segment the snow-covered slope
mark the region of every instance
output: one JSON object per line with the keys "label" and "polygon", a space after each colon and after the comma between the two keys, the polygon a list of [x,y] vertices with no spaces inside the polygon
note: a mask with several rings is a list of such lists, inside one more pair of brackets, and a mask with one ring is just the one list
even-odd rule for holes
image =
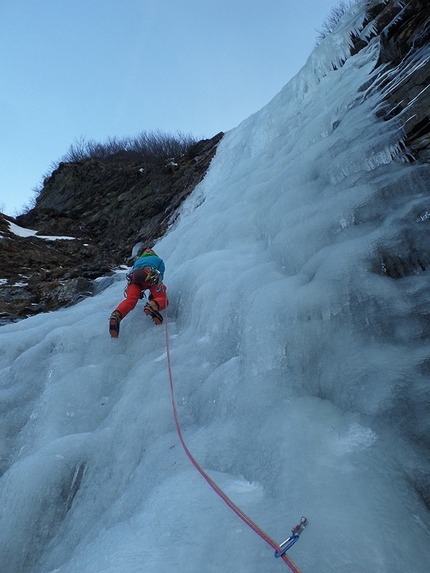
{"label": "snow-covered slope", "polygon": [[[184,438],[195,457],[229,496],[274,539],[281,543],[303,514],[310,524],[289,554],[304,573],[387,572],[425,572],[430,561],[430,515],[417,489],[429,467],[420,445],[428,436],[428,327],[424,318],[430,302],[427,271],[398,280],[388,277],[380,263],[382,253],[394,248],[407,223],[428,226],[430,206],[421,167],[396,161],[401,135],[397,123],[379,121],[373,112],[380,99],[360,89],[368,80],[377,57],[378,43],[372,43],[334,72],[330,66],[335,54],[347,54],[348,30],[358,28],[364,15],[357,5],[338,31],[314,52],[304,69],[264,108],[225,136],[207,175],[184,206],[178,222],[154,249],[166,261],[172,372]],[[287,566],[225,506],[192,466],[179,446],[171,409],[164,328],[153,326],[139,307],[122,322],[120,339],[110,340],[106,329],[109,313],[121,299],[124,284],[121,279],[99,295],[70,308],[1,328],[1,504],[0,539],[3,573],[119,573],[276,572]]]}

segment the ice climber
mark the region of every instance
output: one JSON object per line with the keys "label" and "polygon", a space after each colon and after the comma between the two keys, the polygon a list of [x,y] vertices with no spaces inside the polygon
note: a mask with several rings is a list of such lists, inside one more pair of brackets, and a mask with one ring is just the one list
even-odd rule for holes
{"label": "ice climber", "polygon": [[109,320],[109,331],[112,338],[117,338],[119,334],[121,320],[135,307],[139,299],[145,296],[144,291],[149,289],[150,293],[148,297],[148,301],[144,307],[145,314],[149,315],[156,324],[162,324],[163,318],[159,311],[165,309],[168,304],[168,300],[166,294],[166,287],[162,281],[164,276],[165,266],[163,260],[157,256],[155,252],[151,249],[146,249],[136,261],[127,275],[127,279],[128,285],[125,290],[125,298],[112,313]]}

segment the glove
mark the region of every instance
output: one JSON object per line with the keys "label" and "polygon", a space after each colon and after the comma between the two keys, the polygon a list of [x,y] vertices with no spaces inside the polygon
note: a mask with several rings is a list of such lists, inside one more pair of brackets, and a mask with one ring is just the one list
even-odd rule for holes
{"label": "glove", "polygon": [[145,305],[144,310],[145,314],[151,316],[151,317],[155,324],[160,325],[162,324],[163,320],[163,318],[158,309],[159,307],[157,303],[153,300],[149,300]]}

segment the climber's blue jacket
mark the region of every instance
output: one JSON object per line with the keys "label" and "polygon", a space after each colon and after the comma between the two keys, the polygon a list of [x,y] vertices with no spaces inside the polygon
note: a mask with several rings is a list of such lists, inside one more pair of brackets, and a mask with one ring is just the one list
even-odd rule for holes
{"label": "climber's blue jacket", "polygon": [[165,266],[163,260],[157,256],[155,252],[150,249],[146,249],[133,265],[131,271],[135,270],[139,268],[149,267],[153,267],[157,269],[160,273],[162,279],[164,278]]}

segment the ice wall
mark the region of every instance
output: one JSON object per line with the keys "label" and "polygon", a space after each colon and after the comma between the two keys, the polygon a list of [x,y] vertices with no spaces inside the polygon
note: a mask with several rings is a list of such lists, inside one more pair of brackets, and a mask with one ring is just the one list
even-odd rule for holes
{"label": "ice wall", "polygon": [[[430,562],[430,515],[417,488],[429,468],[423,445],[428,437],[428,327],[425,317],[429,303],[426,271],[396,280],[381,269],[381,253],[394,248],[408,223],[427,228],[429,206],[424,168],[399,161],[399,125],[378,120],[373,113],[379,94],[360,89],[371,78],[378,48],[376,41],[335,71],[330,69],[334,46],[346,39],[350,20],[314,53],[303,70],[269,104],[226,135],[204,181],[184,205],[180,219],[154,249],[166,260],[172,371],[184,439],[199,462],[235,502],[274,539],[283,541],[302,514],[310,524],[289,554],[303,572],[422,573]],[[100,294],[71,308],[3,327],[0,332],[1,431],[0,536],[1,573],[255,572],[287,570],[268,547],[231,512],[200,477],[182,452],[174,428],[168,384],[164,328],[154,326],[143,314],[142,305],[123,321],[119,340],[108,339],[107,316],[122,297],[123,279]]]}

